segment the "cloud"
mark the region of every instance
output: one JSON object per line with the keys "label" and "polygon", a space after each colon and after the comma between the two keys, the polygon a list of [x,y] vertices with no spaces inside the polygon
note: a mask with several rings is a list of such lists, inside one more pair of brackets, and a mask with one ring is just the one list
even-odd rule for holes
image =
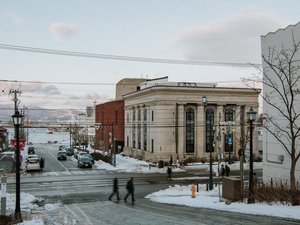
{"label": "cloud", "polygon": [[59,89],[54,85],[45,85],[37,83],[31,83],[29,84],[23,84],[21,88],[23,94],[42,94],[46,96],[53,95],[61,95],[61,93]]}
{"label": "cloud", "polygon": [[8,18],[14,23],[18,25],[19,25],[23,24],[26,20],[26,19],[17,14],[13,12],[7,12],[3,13],[4,16]]}
{"label": "cloud", "polygon": [[189,60],[215,61],[228,62],[244,62],[261,63],[260,36],[284,27],[288,25],[288,23],[269,13],[253,11],[246,11],[228,18],[211,24],[206,26],[192,27],[183,30],[171,41],[181,50],[184,57]]}
{"label": "cloud", "polygon": [[68,38],[73,35],[76,31],[76,26],[67,24],[65,23],[58,22],[54,22],[49,25],[49,29],[51,33],[55,39],[61,41],[59,40],[64,40]]}

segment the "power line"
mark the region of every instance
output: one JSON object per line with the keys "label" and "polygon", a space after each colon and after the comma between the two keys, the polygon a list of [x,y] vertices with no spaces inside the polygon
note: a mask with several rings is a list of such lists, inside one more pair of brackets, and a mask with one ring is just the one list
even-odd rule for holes
{"label": "power line", "polygon": [[0,44],[0,49],[28,52],[55,55],[60,55],[77,57],[92,58],[106,59],[113,60],[125,61],[144,62],[156,63],[169,64],[175,64],[196,65],[215,66],[238,67],[255,67],[257,68],[262,66],[261,64],[249,63],[225,62],[209,61],[187,60],[166,59],[160,58],[137,57],[133,56],[113,55],[107,54],[91,53],[85,52],[69,51],[41,48],[23,46],[3,44]]}

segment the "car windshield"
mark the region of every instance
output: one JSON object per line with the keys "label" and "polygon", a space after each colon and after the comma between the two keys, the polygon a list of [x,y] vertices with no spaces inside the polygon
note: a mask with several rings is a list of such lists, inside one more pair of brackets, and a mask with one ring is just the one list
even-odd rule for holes
{"label": "car windshield", "polygon": [[60,152],[58,152],[58,155],[62,155],[67,153],[64,151]]}
{"label": "car windshield", "polygon": [[90,158],[86,157],[83,157],[79,159],[83,162],[90,162]]}

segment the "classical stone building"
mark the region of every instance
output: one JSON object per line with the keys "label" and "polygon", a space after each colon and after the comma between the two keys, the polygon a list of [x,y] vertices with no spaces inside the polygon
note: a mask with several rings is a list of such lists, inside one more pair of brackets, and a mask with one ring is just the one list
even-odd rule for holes
{"label": "classical stone building", "polygon": [[[125,104],[125,136],[124,153],[130,155],[152,161],[169,160],[170,156],[177,157],[181,160],[188,157],[208,158],[211,150],[213,153],[213,157],[230,157],[237,156],[241,146],[247,146],[242,142],[247,140],[246,136],[248,126],[246,113],[252,106],[257,112],[258,106],[258,99],[259,91],[251,89],[218,87],[214,84],[191,83],[185,82],[168,82],[166,77],[164,79],[147,81],[141,84],[138,90],[123,96]],[[207,105],[205,106],[202,101],[203,96],[207,96]]]}

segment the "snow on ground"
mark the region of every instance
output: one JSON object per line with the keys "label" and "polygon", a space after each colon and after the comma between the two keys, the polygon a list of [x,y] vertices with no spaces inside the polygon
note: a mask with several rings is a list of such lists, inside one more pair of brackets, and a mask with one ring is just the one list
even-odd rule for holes
{"label": "snow on ground", "polygon": [[[169,204],[176,204],[202,208],[206,208],[243,213],[285,217],[297,219],[300,219],[300,206],[290,206],[275,204],[271,205],[259,203],[249,204],[241,202],[237,202],[228,204],[219,198],[219,188],[215,187],[213,191],[206,191],[206,186],[202,184],[199,188],[199,192],[196,194],[196,198],[191,198],[191,186],[183,186],[175,185],[168,188],[148,195],[147,198],[153,201]],[[120,155],[116,155],[117,162],[116,167],[101,161],[95,161],[95,167],[108,171],[135,173],[166,173],[166,167],[162,168],[153,167],[149,168],[149,164],[147,162]],[[21,192],[21,206],[22,210],[29,210],[38,208],[37,204],[34,203],[41,200],[32,195]],[[202,169],[207,172],[209,168],[209,164],[195,163],[172,170],[175,171],[181,172],[187,169]],[[15,205],[15,198],[13,194],[7,194],[7,206],[9,210],[13,210]],[[34,218],[30,221],[25,221],[18,225],[42,225],[45,223],[40,219]],[[58,208],[61,205],[55,204],[47,204],[43,206],[43,210],[48,211]],[[239,162],[229,165],[232,170],[239,170],[240,166]],[[213,168],[214,172],[217,172],[220,165],[214,163]],[[254,168],[256,169],[261,168],[262,163],[254,163]],[[244,168],[248,169],[248,164],[244,164]]]}

